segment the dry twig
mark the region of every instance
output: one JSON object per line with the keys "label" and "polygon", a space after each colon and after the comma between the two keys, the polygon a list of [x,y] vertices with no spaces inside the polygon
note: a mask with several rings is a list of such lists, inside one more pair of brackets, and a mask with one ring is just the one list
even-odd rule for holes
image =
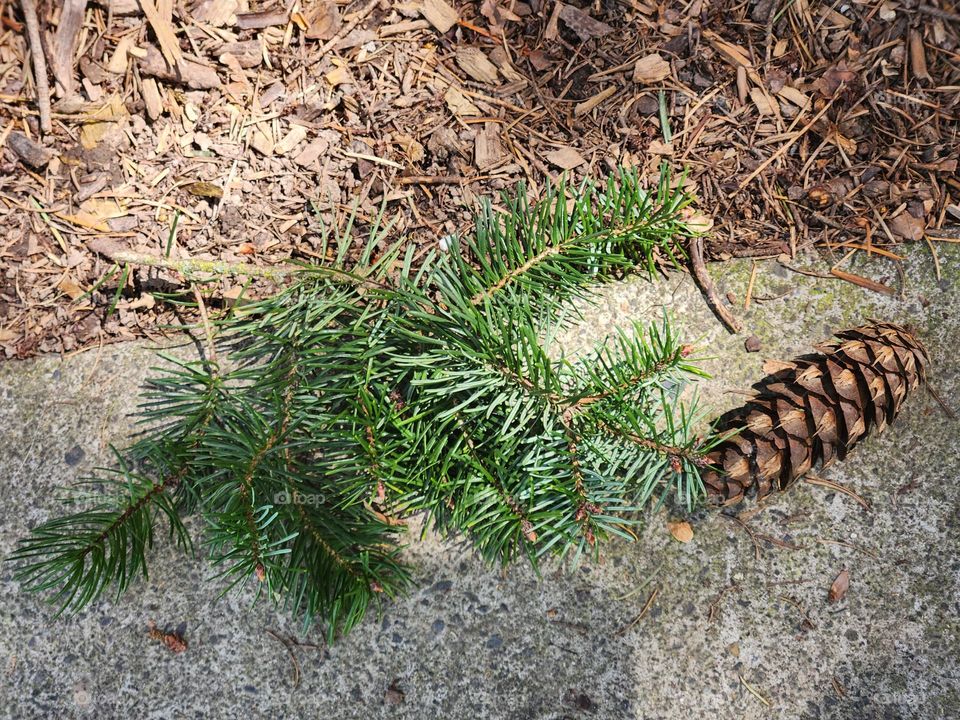
{"label": "dry twig", "polygon": [[45,133],[52,133],[52,127],[50,97],[50,89],[47,74],[47,66],[42,45],[37,12],[36,0],[22,0],[21,5],[27,28],[36,88],[41,131]]}
{"label": "dry twig", "polygon": [[691,239],[690,246],[691,267],[693,275],[715,313],[727,329],[732,333],[739,333],[742,329],[742,325],[721,302],[714,285],[706,269],[704,259],[703,239],[700,235]]}

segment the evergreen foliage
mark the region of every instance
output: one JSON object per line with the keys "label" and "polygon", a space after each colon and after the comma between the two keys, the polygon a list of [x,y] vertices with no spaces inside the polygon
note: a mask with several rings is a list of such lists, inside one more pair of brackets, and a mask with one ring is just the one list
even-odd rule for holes
{"label": "evergreen foliage", "polygon": [[206,523],[203,541],[229,588],[248,580],[308,622],[323,621],[331,637],[356,625],[371,604],[404,591],[412,578],[399,556],[405,517],[421,512],[440,533],[467,536],[486,560],[504,564],[522,555],[535,564],[547,554],[577,560],[608,536],[630,537],[637,510],[672,491],[690,507],[704,494],[699,474],[710,445],[692,434],[696,411],[678,400],[686,379],[700,373],[666,318],[619,334],[582,359],[571,360],[545,346],[560,325],[571,322],[570,299],[588,297],[599,282],[638,268],[651,274],[661,262],[679,262],[685,230],[679,214],[689,200],[666,177],[649,193],[631,171],[620,171],[602,185],[550,186],[540,202],[529,206],[524,188],[503,198],[503,210],[484,204],[471,237],[444,240],[448,247],[414,263],[413,249],[387,248],[391,229],[376,221],[359,256],[350,226],[324,234],[324,266],[305,266],[290,286],[271,298],[237,306],[217,324],[217,354],[228,362],[168,360],[145,389],[139,438],[91,481],[102,492],[82,495],[78,511],[37,527],[12,555],[25,588],[48,591],[63,612],[82,608],[112,587],[118,594],[147,569],[147,553],[161,524],[186,549],[192,545],[181,518],[198,513]]}

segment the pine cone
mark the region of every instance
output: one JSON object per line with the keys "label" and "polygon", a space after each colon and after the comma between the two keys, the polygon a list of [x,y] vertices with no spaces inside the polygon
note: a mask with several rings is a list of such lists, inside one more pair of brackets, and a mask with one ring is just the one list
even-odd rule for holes
{"label": "pine cone", "polygon": [[923,345],[906,329],[890,323],[876,322],[838,333],[837,339],[815,346],[821,352],[785,363],[755,386],[758,394],[743,406],[722,415],[715,428],[720,434],[740,430],[705,456],[712,467],[703,477],[708,495],[715,502],[726,505],[739,502],[750,493],[760,498],[775,490],[783,490],[811,469],[818,461],[825,467],[837,458],[841,459],[873,425],[880,431],[896,417],[908,392],[924,381],[929,357]]}

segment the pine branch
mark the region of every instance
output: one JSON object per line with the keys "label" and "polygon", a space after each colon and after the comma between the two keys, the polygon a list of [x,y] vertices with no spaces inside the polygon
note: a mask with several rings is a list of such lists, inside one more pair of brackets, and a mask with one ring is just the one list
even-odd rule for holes
{"label": "pine branch", "polygon": [[[542,347],[569,299],[588,297],[598,282],[640,266],[651,272],[662,262],[676,262],[684,229],[677,212],[690,200],[664,177],[656,191],[646,191],[635,174],[623,171],[601,185],[551,186],[540,203],[529,205],[524,191],[504,198],[505,212],[485,204],[478,217],[475,237],[415,265],[415,248],[389,244],[383,210],[371,222],[368,241],[356,248],[351,225],[322,227],[321,267],[304,268],[276,296],[234,307],[223,319],[204,323],[223,365],[176,362],[149,383],[141,410],[142,437],[119,462],[120,492],[89,509],[39,527],[15,554],[28,587],[53,591],[62,608],[79,609],[113,585],[120,592],[142,571],[157,517],[165,515],[180,542],[188,542],[179,514],[197,511],[206,522],[205,541],[230,588],[253,578],[259,590],[311,621],[325,622],[329,638],[348,630],[384,598],[402,593],[411,579],[399,556],[404,517],[423,510],[441,533],[467,535],[487,561],[505,563],[522,556],[536,565],[546,554],[577,560],[609,536],[631,537],[632,514],[659,491],[662,498],[671,488],[691,506],[703,492],[698,477],[706,444],[692,433],[697,415],[678,399],[684,381],[700,373],[667,321],[645,329],[638,324],[577,362],[551,357]],[[237,268],[181,264],[182,271],[235,272]]]}
{"label": "pine branch", "polygon": [[[662,255],[676,265],[683,251],[679,240],[686,232],[677,215],[690,199],[681,192],[671,190],[669,176],[665,171],[655,195],[643,188],[635,171],[621,170],[600,187],[587,179],[576,191],[569,191],[564,180],[548,188],[543,199],[534,207],[529,206],[522,184],[515,196],[503,196],[506,212],[495,212],[489,202],[483,205],[477,219],[475,237],[455,245],[433,278],[446,304],[478,305],[511,288],[553,299],[569,300],[589,293],[589,286],[608,277],[612,272],[629,270],[639,262],[651,272]],[[573,207],[567,210],[567,194],[573,194]]]}
{"label": "pine branch", "polygon": [[[189,548],[191,543],[170,493],[183,477],[182,467],[159,481],[132,471],[122,456],[117,452],[118,470],[103,470],[107,475],[87,482],[109,485],[116,494],[75,493],[67,502],[68,506],[82,504],[88,506],[73,514],[47,521],[34,530],[7,559],[22,564],[15,575],[26,589],[33,591],[54,591],[49,601],[58,607],[58,613],[78,610],[101,596],[112,583],[120,595],[138,574],[147,575],[146,553],[153,546],[155,521],[161,514],[169,521],[171,535],[179,545]],[[158,447],[155,452],[159,454],[170,448]]]}

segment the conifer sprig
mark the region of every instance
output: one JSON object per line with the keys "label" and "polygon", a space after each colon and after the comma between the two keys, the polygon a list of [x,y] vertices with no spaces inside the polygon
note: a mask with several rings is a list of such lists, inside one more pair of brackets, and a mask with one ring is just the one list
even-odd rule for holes
{"label": "conifer sprig", "polygon": [[679,398],[685,381],[700,373],[668,321],[637,322],[590,355],[573,360],[546,351],[544,341],[561,322],[570,299],[587,298],[599,282],[638,267],[649,272],[682,256],[680,210],[690,200],[664,177],[651,193],[630,171],[620,171],[602,184],[552,185],[537,204],[529,204],[524,190],[480,209],[474,234],[414,262],[414,249],[390,244],[390,227],[378,215],[358,250],[352,226],[324,231],[321,268],[305,267],[291,285],[271,298],[236,307],[216,325],[218,355],[226,363],[173,361],[148,384],[141,410],[142,436],[96,479],[114,489],[88,507],[37,527],[12,556],[26,587],[51,591],[62,609],[79,610],[112,586],[119,592],[145,571],[156,522],[164,517],[177,541],[190,544],[180,516],[197,512],[205,522],[204,543],[229,587],[249,580],[309,622],[323,620],[331,637],[356,625],[370,606],[404,591],[412,578],[400,555],[406,516],[421,512],[443,534],[466,536],[490,562],[595,553],[604,536],[630,537],[637,511],[651,498],[673,491],[690,506],[703,494],[698,474],[705,443],[692,433],[697,416]]}

